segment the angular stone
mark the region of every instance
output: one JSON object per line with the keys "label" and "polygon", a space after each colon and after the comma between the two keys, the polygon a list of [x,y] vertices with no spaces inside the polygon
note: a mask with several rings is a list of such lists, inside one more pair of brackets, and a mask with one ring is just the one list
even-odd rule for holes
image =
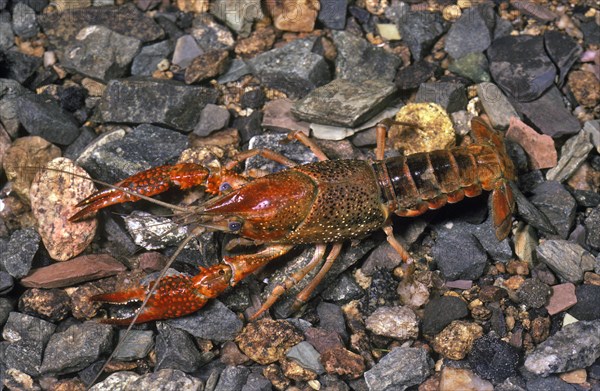
{"label": "angular stone", "polygon": [[574,134],[580,131],[581,127],[580,123],[565,106],[561,92],[554,86],[552,86],[536,100],[528,102],[520,102],[512,99],[511,102],[515,108],[521,115],[521,117],[526,118],[533,123],[533,125],[543,133],[555,138],[561,137]]}
{"label": "angular stone", "polygon": [[310,32],[314,29],[314,25],[320,8],[320,2],[313,0],[284,0],[280,1],[271,1],[269,4],[269,10],[272,16],[274,25],[278,30],[296,32]]}
{"label": "angular stone", "polygon": [[[126,340],[115,354],[114,359],[118,361],[132,361],[146,357],[154,345],[154,334],[152,330],[131,330],[127,336]],[[119,338],[123,340],[125,332],[124,330],[119,330]]]}
{"label": "angular stone", "polygon": [[190,35],[183,35],[177,39],[174,50],[172,61],[172,63],[178,66],[183,69],[187,68],[192,62],[195,58],[204,53],[204,50],[201,49],[195,39]]}
{"label": "angular stone", "polygon": [[417,339],[419,330],[418,325],[418,320],[414,312],[409,307],[380,307],[368,317],[365,321],[366,328],[375,334],[397,339],[400,340]]}
{"label": "angular stone", "polygon": [[156,69],[158,64],[165,59],[167,59],[174,49],[172,41],[166,40],[154,44],[143,47],[133,60],[131,70],[132,75],[137,76],[151,76]]}
{"label": "angular stone", "polygon": [[14,33],[24,40],[34,37],[39,31],[39,27],[37,23],[35,11],[23,2],[19,2],[14,6],[12,11],[13,21],[13,29]]}
{"label": "angular stone", "polygon": [[384,81],[371,80],[360,83],[356,83],[348,80],[336,79],[330,83],[317,89],[303,99],[297,102],[292,109],[293,114],[306,121],[332,125],[337,125],[353,127],[367,120],[387,105],[389,100],[395,91],[395,85]]}
{"label": "angular stone", "polygon": [[463,318],[469,314],[467,306],[465,302],[457,297],[447,296],[443,296],[432,299],[424,308],[422,332],[427,335],[432,336],[440,332],[453,321]]}
{"label": "angular stone", "polygon": [[214,131],[222,129],[229,124],[230,114],[226,108],[209,103],[202,110],[199,120],[194,129],[193,133],[201,137],[205,137]]}
{"label": "angular stone", "polygon": [[436,230],[438,235],[432,249],[432,254],[438,265],[438,267],[446,279],[451,280],[464,279],[471,280],[475,280],[481,276],[487,264],[487,254],[478,240],[464,226],[449,223],[450,228],[444,227],[440,227]]}
{"label": "angular stone", "polygon": [[13,233],[8,241],[0,238],[0,253],[2,254],[0,258],[0,264],[1,268],[14,278],[20,279],[29,273],[34,257],[38,250],[40,241],[40,236],[33,228],[19,229]]}
{"label": "angular stone", "polygon": [[453,322],[436,335],[433,344],[433,349],[444,357],[453,360],[460,360],[464,359],[471,349],[475,340],[481,337],[483,333],[483,328],[475,323],[463,321],[453,321]]}
{"label": "angular stone", "polygon": [[66,47],[61,62],[65,67],[92,78],[106,81],[125,76],[131,63],[141,47],[141,40],[116,33],[101,25],[94,25],[81,29],[70,44]]}
{"label": "angular stone", "polygon": [[412,386],[420,384],[430,375],[433,365],[433,361],[424,349],[420,348],[399,347],[395,347],[374,366],[364,374],[365,380],[370,390],[395,390],[402,391]]}
{"label": "angular stone", "polygon": [[[314,154],[304,146],[297,143],[285,143],[284,140],[288,137],[284,134],[274,134],[269,132],[252,137],[249,142],[249,148],[254,149],[263,148],[272,150],[283,155],[300,164],[307,164],[318,160]],[[246,161],[245,170],[257,169],[262,170],[270,173],[280,171],[286,167],[278,163],[260,156],[254,156]]]}
{"label": "angular stone", "polygon": [[[505,135],[506,139],[513,141],[520,145],[525,151],[528,154],[531,168],[536,169],[554,168],[557,164],[557,154],[553,140],[550,136],[539,134],[516,117],[510,117],[510,127]],[[556,178],[547,178],[553,180]]]}
{"label": "angular stone", "polygon": [[595,259],[590,253],[577,244],[563,240],[546,240],[541,243],[536,250],[539,259],[555,271],[562,280],[568,281],[574,283],[582,282],[584,272],[594,270]]}
{"label": "angular stone", "polygon": [[434,76],[439,68],[437,64],[428,62],[424,60],[420,60],[406,67],[400,69],[395,78],[395,82],[399,90],[409,90],[417,88],[423,83],[424,83]]}
{"label": "angular stone", "polygon": [[38,57],[28,55],[13,48],[14,49],[9,50],[4,53],[4,60],[3,68],[8,68],[8,72],[5,73],[7,78],[15,80],[22,84],[27,84],[31,83],[35,85],[33,80],[36,73],[42,64],[42,59]]}
{"label": "angular stone", "polygon": [[224,72],[229,61],[229,53],[225,50],[212,50],[197,56],[186,69],[184,79],[187,85],[203,81],[207,79],[214,78]]}
{"label": "angular stone", "polygon": [[375,79],[385,81],[392,81],[396,74],[398,68],[402,62],[400,58],[386,51],[382,48],[374,46],[361,37],[345,31],[333,31],[333,41],[337,48],[336,67],[336,79],[342,78],[350,80],[354,82],[361,82]]}
{"label": "angular stone", "polygon": [[68,261],[62,262],[39,268],[33,269],[29,275],[19,282],[25,287],[44,288],[58,288],[70,286],[80,283],[106,277],[128,270],[123,264],[117,261],[111,256],[107,254],[100,254],[96,255],[86,255],[78,257]]}
{"label": "angular stone", "polygon": [[511,117],[518,117],[517,112],[503,93],[495,84],[486,82],[484,82],[477,85],[477,94],[483,106],[486,113],[489,117],[493,127],[500,130],[506,130],[509,126]]}
{"label": "angular stone", "polygon": [[4,13],[0,13],[0,51],[5,52],[14,45],[14,35],[11,22],[10,21],[10,15],[7,19],[4,15],[7,15]]}
{"label": "angular stone", "polygon": [[563,33],[558,31],[547,31],[544,35],[544,45],[549,56],[559,69],[558,86],[562,85],[568,72],[576,61],[578,61],[583,50],[574,39]]}
{"label": "angular stone", "polygon": [[231,50],[234,46],[236,42],[232,34],[227,27],[224,26],[215,21],[211,15],[207,13],[196,14],[194,18],[191,33],[198,45],[203,51],[218,50]]}
{"label": "angular stone", "polygon": [[392,117],[397,114],[400,107],[388,107],[367,121],[362,123],[358,126],[352,128],[337,126],[333,126],[314,123],[310,124],[310,130],[312,130],[312,137],[323,140],[329,140],[338,141],[352,136],[358,132],[373,129],[379,123],[384,120]]}
{"label": "angular stone", "polygon": [[567,191],[563,185],[555,181],[547,181],[540,184],[533,189],[534,194],[530,199],[531,203],[537,207],[552,223],[561,238],[566,239],[571,231],[575,221],[575,213],[577,205],[575,200],[571,194]]}
{"label": "angular stone", "polygon": [[561,182],[569,178],[586,159],[589,153],[593,149],[593,145],[591,142],[591,135],[583,129],[578,135],[574,136],[567,140],[561,149],[561,157],[556,167],[548,171],[546,175],[546,179]]}
{"label": "angular stone", "polygon": [[227,366],[221,373],[218,381],[213,391],[219,391],[240,390],[245,384],[249,374],[250,370],[243,366]]}
{"label": "angular stone", "polygon": [[132,2],[121,6],[90,7],[78,9],[67,9],[61,12],[46,13],[38,16],[38,20],[43,30],[48,36],[50,42],[53,46],[61,48],[68,44],[78,33],[83,28],[92,25],[101,25],[117,33],[138,39],[143,42],[153,42],[163,37],[163,30],[156,24],[152,18],[145,16]]}
{"label": "angular stone", "polygon": [[492,76],[497,84],[510,96],[521,102],[528,102],[537,99],[553,84],[556,73],[555,66],[545,52],[543,44],[543,38],[527,35],[509,36],[494,40],[487,52]]}
{"label": "angular stone", "polygon": [[493,8],[487,5],[482,5],[466,9],[462,14],[459,19],[454,22],[447,33],[445,41],[445,49],[452,58],[459,59],[470,53],[481,53],[489,47],[492,41],[492,33],[495,22]]}
{"label": "angular stone", "polygon": [[557,314],[570,308],[577,303],[577,298],[575,294],[575,286],[571,283],[565,283],[552,286],[552,294],[546,308],[550,316]]}
{"label": "angular stone", "polygon": [[600,320],[593,321],[581,321],[567,325],[536,347],[536,349],[527,356],[524,365],[527,370],[541,376],[548,376],[549,374],[570,371],[575,369],[584,368],[592,364],[600,355]]}
{"label": "angular stone", "polygon": [[226,25],[243,37],[247,36],[250,34],[254,21],[262,19],[264,15],[262,11],[260,0],[217,0],[211,3],[210,12],[217,18],[225,22]]}
{"label": "angular stone", "polygon": [[303,341],[298,344],[294,346],[286,353],[286,357],[295,361],[301,366],[306,369],[310,370],[318,374],[321,374],[325,372],[325,370],[319,360],[320,359],[320,355],[310,343],[305,341]]}
{"label": "angular stone", "polygon": [[175,81],[148,79],[126,79],[124,80],[113,80],[109,82],[98,108],[102,119],[107,122],[126,123],[150,123],[168,126],[183,131],[191,131],[199,119],[201,110],[206,104],[215,102],[217,94],[215,90],[197,86],[188,86]]}
{"label": "angular stone", "polygon": [[[140,376],[127,385],[127,389],[133,391],[160,390],[199,390],[203,389],[203,381],[191,375],[188,375],[182,371],[174,369],[162,369],[155,372]],[[94,391],[103,391],[105,388],[101,388]],[[118,384],[119,389],[123,384]],[[116,374],[122,373],[121,371]]]}
{"label": "angular stone", "polygon": [[436,103],[443,107],[449,114],[460,110],[465,110],[467,105],[467,99],[465,87],[463,84],[450,82],[432,82],[421,84],[415,98],[415,103],[424,103],[431,102]]}
{"label": "angular stone", "polygon": [[468,361],[473,371],[480,376],[493,382],[497,383],[509,377],[517,375],[517,368],[519,364],[520,356],[518,351],[506,342],[489,334],[476,340],[468,357]]}
{"label": "angular stone", "polygon": [[293,98],[303,97],[315,88],[325,84],[332,78],[327,64],[322,56],[311,51],[314,45],[314,39],[298,39],[282,47],[260,54],[247,62],[253,73],[259,78],[264,85],[284,92]]}
{"label": "angular stone", "polygon": [[176,328],[187,332],[193,336],[200,338],[221,342],[233,340],[239,333],[242,329],[243,325],[242,321],[237,317],[235,313],[228,308],[218,300],[213,300],[200,311],[189,316],[168,321],[168,324]]}
{"label": "angular stone", "polygon": [[400,15],[396,22],[399,28],[403,40],[408,45],[414,59],[418,61],[425,57],[438,39],[447,29],[447,24],[443,19],[440,13],[434,12],[417,11],[415,12],[410,11]]}
{"label": "angular stone", "polygon": [[580,320],[596,320],[600,319],[600,286],[585,284],[577,287],[575,292],[577,299],[577,303],[568,312],[568,314]]}
{"label": "angular stone", "polygon": [[489,65],[487,59],[483,53],[470,53],[454,61],[448,66],[448,70],[458,75],[469,79],[477,83],[484,82],[489,82],[491,78],[488,72]]}
{"label": "angular stone", "polygon": [[155,346],[156,356],[156,370],[169,369],[174,369],[186,372],[194,372],[199,368],[202,362],[202,357],[190,335],[184,331],[175,328],[164,322],[159,322],[157,328],[159,333],[156,339]]}
{"label": "angular stone", "polygon": [[321,2],[321,8],[317,17],[320,22],[327,28],[335,30],[343,30],[345,26],[346,22],[346,17],[348,4],[348,0],[330,0],[325,2]]}

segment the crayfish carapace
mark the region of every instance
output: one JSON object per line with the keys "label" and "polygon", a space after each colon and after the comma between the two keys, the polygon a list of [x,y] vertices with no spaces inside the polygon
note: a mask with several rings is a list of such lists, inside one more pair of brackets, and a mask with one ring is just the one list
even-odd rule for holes
{"label": "crayfish carapace", "polygon": [[[491,211],[498,240],[505,238],[510,232],[514,202],[509,182],[515,178],[515,171],[500,136],[487,126],[481,118],[474,118],[471,124],[473,144],[455,148],[384,159],[383,154],[387,124],[378,125],[378,142],[375,161],[355,160],[328,160],[313,142],[300,132],[291,135],[311,148],[322,161],[299,166],[283,156],[268,150],[250,150],[239,155],[216,172],[196,164],[189,163],[158,167],[135,175],[89,197],[77,205],[83,207],[71,220],[83,219],[106,206],[141,199],[136,195],[153,196],[175,186],[184,189],[201,185],[209,192],[218,195],[192,211],[200,225],[210,229],[233,233],[264,247],[256,253],[224,257],[221,263],[201,270],[196,276],[166,276],[158,283],[124,291],[97,295],[92,300],[113,303],[147,300],[136,319],[136,323],[183,316],[201,309],[207,302],[272,260],[288,252],[298,244],[316,244],[314,256],[308,265],[291,276],[274,290],[253,318],[264,312],[288,289],[320,265],[319,271],[309,285],[297,295],[297,303],[304,303],[338,257],[343,241],[365,236],[378,229],[384,229],[391,244],[406,261],[410,256],[394,238],[389,217],[394,213],[401,216],[416,216],[449,203],[456,203],[464,198],[478,196],[482,190],[491,191]],[[288,169],[253,180],[235,172],[234,168],[245,159],[258,154],[286,165]],[[114,324],[130,324],[133,318],[104,320]]]}

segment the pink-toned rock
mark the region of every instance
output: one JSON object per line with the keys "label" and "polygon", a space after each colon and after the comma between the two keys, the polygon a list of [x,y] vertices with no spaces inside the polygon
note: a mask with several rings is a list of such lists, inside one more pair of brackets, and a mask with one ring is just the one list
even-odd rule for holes
{"label": "pink-toned rock", "polygon": [[84,170],[74,165],[71,160],[64,158],[58,158],[49,162],[44,169],[39,171],[34,178],[29,194],[32,211],[37,221],[38,231],[48,252],[53,259],[60,261],[65,261],[79,254],[92,242],[97,226],[97,220],[94,218],[72,223],[67,219],[78,211],[77,204],[96,190],[92,181]]}
{"label": "pink-toned rock", "polygon": [[521,146],[529,156],[531,168],[538,169],[551,168],[557,165],[557,153],[555,148],[553,139],[549,136],[540,134],[517,118],[511,116],[509,128],[506,133],[506,138],[511,141],[515,142]]}
{"label": "pink-toned rock", "polygon": [[465,391],[493,391],[494,387],[490,382],[481,378],[471,371],[467,369],[463,369],[446,367],[442,371],[438,391],[454,391],[458,390]]}
{"label": "pink-toned rock", "polygon": [[291,108],[293,103],[290,99],[282,98],[267,102],[264,107],[264,113],[262,125],[263,127],[273,129],[286,131],[296,130],[300,130],[307,134],[310,132],[309,124],[305,122],[296,120],[291,113]]}
{"label": "pink-toned rock", "polygon": [[169,259],[162,254],[157,252],[152,251],[138,255],[137,259],[140,269],[146,272],[150,272],[159,271],[163,269]]}
{"label": "pink-toned rock", "polygon": [[470,289],[473,285],[473,281],[469,280],[455,280],[453,281],[446,281],[445,284],[446,287],[452,289],[457,289],[466,290]]}
{"label": "pink-toned rock", "polygon": [[575,292],[575,285],[571,283],[566,283],[552,286],[552,294],[546,307],[549,315],[554,315],[568,309],[577,303],[577,300]]}
{"label": "pink-toned rock", "polygon": [[42,268],[32,269],[29,275],[24,278],[20,281],[22,286],[34,288],[57,288],[70,286],[84,282],[115,275],[126,270],[126,267],[111,256],[106,254],[98,254],[81,256],[71,260],[50,265]]}

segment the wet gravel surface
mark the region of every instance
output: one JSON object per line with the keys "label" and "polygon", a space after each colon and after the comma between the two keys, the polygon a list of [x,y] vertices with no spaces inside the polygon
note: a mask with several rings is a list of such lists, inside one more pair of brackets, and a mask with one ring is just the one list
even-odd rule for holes
{"label": "wet gravel surface", "polygon": [[[66,219],[77,210],[74,205],[94,189],[84,177],[56,171],[73,170],[73,162],[96,180],[112,183],[145,169],[182,160],[212,164],[228,160],[244,149],[270,148],[301,164],[316,161],[314,154],[298,143],[282,143],[289,130],[308,131],[331,159],[374,159],[375,123],[393,115],[434,115],[437,125],[429,127],[425,138],[391,130],[387,156],[470,143],[468,121],[481,114],[504,135],[519,178],[513,187],[518,210],[508,239],[496,240],[486,194],[415,218],[393,218],[395,234],[416,261],[411,277],[381,231],[345,246],[328,275],[300,312],[293,309],[294,299],[313,274],[282,296],[266,316],[250,324],[246,321],[273,288],[312,259],[313,248],[300,246],[188,317],[136,326],[92,389],[97,390],[470,390],[600,390],[600,8],[592,1],[451,1],[317,0],[261,2],[257,0],[92,1],[0,0],[0,329],[0,382],[9,390],[85,390],[124,334],[122,328],[96,322],[104,316],[127,316],[133,310],[89,302],[92,295],[129,288],[147,280],[147,275],[161,269],[185,233],[168,220],[169,210],[147,202],[114,207],[76,225]],[[196,274],[199,268],[214,264],[230,250],[232,235],[205,233],[189,244],[169,272]],[[281,170],[282,166],[255,156],[245,164],[256,175]],[[202,202],[207,196],[197,190],[184,195],[172,191],[161,198],[172,203]]]}

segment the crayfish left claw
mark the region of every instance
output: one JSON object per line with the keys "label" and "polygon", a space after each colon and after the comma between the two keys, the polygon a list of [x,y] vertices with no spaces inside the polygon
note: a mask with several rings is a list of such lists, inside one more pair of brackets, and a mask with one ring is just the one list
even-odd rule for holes
{"label": "crayfish left claw", "polygon": [[[192,313],[198,310],[204,306],[208,300],[204,295],[198,294],[190,277],[185,275],[173,275],[164,277],[137,318],[135,323],[142,323],[157,320],[162,320],[184,316]],[[147,286],[133,289],[96,295],[91,297],[90,300],[98,302],[103,302],[113,304],[127,304],[134,301],[142,302],[149,291],[154,282],[150,282]],[[110,318],[101,320],[102,323],[121,325],[129,325],[133,319],[133,316],[125,318]]]}

